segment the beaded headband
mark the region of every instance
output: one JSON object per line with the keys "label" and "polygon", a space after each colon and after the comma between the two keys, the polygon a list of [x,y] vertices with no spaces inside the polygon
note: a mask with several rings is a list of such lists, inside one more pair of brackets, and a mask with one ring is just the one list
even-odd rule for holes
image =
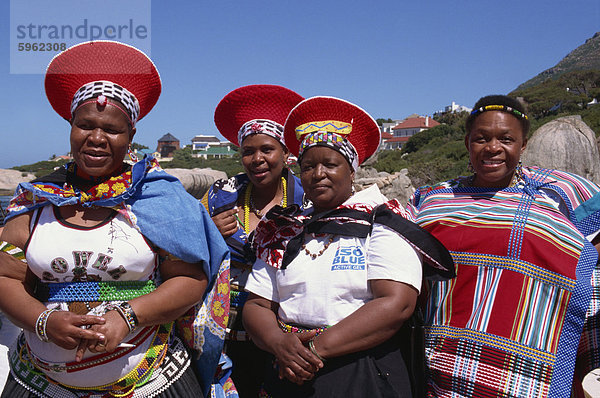
{"label": "beaded headband", "polygon": [[83,102],[91,98],[98,98],[97,102],[99,105],[104,106],[106,102],[100,97],[107,97],[120,102],[124,107],[134,128],[140,113],[140,108],[139,103],[135,96],[129,91],[123,87],[110,81],[95,81],[86,84],[79,88],[75,94],[71,103],[71,116],[72,118],[76,109],[83,104]]}
{"label": "beaded headband", "polygon": [[249,136],[253,134],[265,134],[274,138],[278,141],[285,147],[285,143],[283,135],[283,126],[273,121],[264,119],[255,119],[244,123],[238,132],[238,142],[241,146],[242,141]]}
{"label": "beaded headband", "polygon": [[471,113],[471,115],[476,115],[482,113],[486,111],[502,111],[510,113],[517,117],[517,118],[528,119],[527,115],[509,106],[501,105],[487,105],[474,110]]}
{"label": "beaded headband", "polygon": [[88,100],[80,103],[78,107],[91,103],[95,103],[101,107],[109,106],[113,106],[126,116],[130,125],[133,127],[136,124],[132,120],[130,114],[126,111],[120,106],[108,100],[108,99],[105,95],[101,95],[93,99]]}
{"label": "beaded headband", "polygon": [[353,171],[357,171],[359,166],[358,153],[352,144],[342,135],[333,132],[323,131],[316,131],[305,135],[304,136],[300,144],[298,159],[301,159],[304,152],[310,148],[317,146],[325,146],[337,151],[349,161]]}

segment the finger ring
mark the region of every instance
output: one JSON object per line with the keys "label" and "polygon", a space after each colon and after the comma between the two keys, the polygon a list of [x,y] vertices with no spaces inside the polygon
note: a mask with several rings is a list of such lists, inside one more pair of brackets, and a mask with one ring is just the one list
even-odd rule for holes
{"label": "finger ring", "polygon": [[97,343],[97,346],[101,346],[103,347],[106,345],[103,343]]}

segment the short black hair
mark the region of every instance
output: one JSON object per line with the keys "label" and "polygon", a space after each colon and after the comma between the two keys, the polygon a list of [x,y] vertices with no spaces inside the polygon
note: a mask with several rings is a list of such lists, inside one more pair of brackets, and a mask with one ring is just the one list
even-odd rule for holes
{"label": "short black hair", "polygon": [[[498,105],[512,108],[524,115],[525,115],[525,107],[521,102],[514,98],[504,95],[489,95],[481,98],[477,101],[473,108],[473,112],[469,116],[466,121],[466,130],[467,134],[470,134],[474,121],[477,117],[483,113],[477,109],[491,105]],[[527,138],[530,127],[530,120],[526,117],[519,117],[515,114],[510,112],[506,112],[511,114],[518,119],[522,127],[524,138]]]}

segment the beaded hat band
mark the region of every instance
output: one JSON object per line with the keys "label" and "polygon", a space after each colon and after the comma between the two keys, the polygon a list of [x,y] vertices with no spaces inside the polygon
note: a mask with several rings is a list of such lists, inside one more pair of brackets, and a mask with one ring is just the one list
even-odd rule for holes
{"label": "beaded hat band", "polygon": [[476,109],[471,112],[471,115],[477,115],[484,112],[489,111],[502,111],[513,114],[515,117],[520,118],[527,120],[529,116],[509,106],[503,105],[488,105]]}
{"label": "beaded hat band", "polygon": [[241,127],[238,133],[238,143],[242,143],[244,139],[251,135],[256,134],[264,134],[270,136],[280,142],[285,147],[285,143],[283,135],[283,126],[280,124],[270,120],[262,119],[255,119],[247,122]]}
{"label": "beaded hat band", "polygon": [[353,171],[357,171],[359,166],[358,154],[352,143],[341,135],[336,133],[324,131],[318,131],[305,135],[300,144],[298,159],[301,159],[304,152],[310,148],[317,146],[325,146],[338,152],[347,159],[351,166]]}
{"label": "beaded hat band", "polygon": [[123,87],[110,81],[95,81],[86,84],[77,90],[73,98],[71,105],[71,118],[79,106],[83,105],[86,100],[93,98],[97,98],[97,103],[101,106],[105,106],[107,103],[105,99],[107,97],[120,102],[124,107],[131,123],[133,127],[137,121],[140,113],[140,109],[139,102],[133,94]]}

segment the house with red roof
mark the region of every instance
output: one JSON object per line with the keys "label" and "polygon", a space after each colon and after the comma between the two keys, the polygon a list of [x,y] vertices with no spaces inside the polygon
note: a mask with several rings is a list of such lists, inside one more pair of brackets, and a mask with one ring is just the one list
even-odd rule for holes
{"label": "house with red roof", "polygon": [[412,136],[417,133],[439,125],[440,123],[427,116],[412,115],[407,118],[392,128],[392,133],[382,133],[382,149],[400,149],[408,140]]}

